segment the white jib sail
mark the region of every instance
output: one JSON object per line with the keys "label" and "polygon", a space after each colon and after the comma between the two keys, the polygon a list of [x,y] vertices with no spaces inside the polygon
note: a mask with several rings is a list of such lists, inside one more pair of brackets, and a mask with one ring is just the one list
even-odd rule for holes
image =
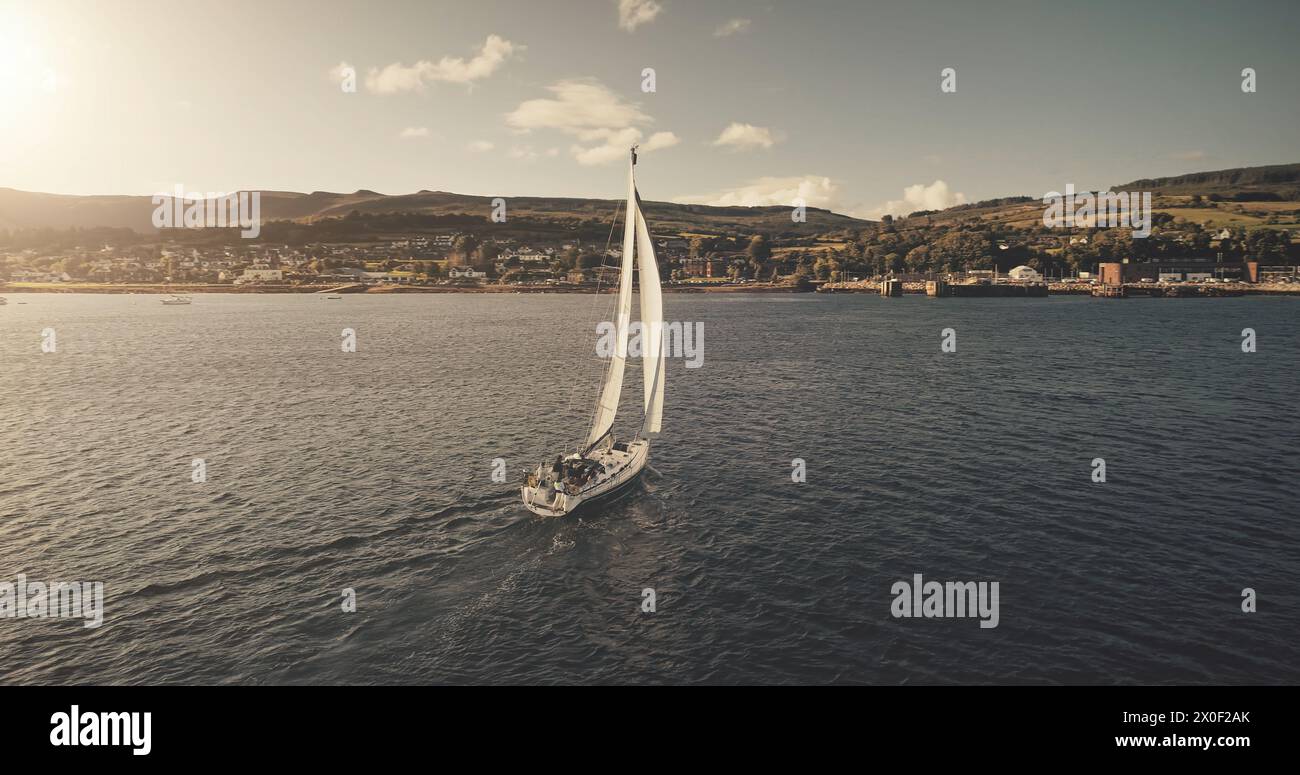
{"label": "white jib sail", "polygon": [[643,375],[645,390],[645,413],[643,434],[660,432],[664,393],[664,330],[662,296],[659,271],[654,251],[653,242],[638,204],[635,209],[636,217],[642,334]]}
{"label": "white jib sail", "polygon": [[614,313],[616,330],[616,346],[607,370],[591,431],[586,444],[591,445],[603,436],[613,424],[620,399],[628,347],[631,307],[634,242],[638,209],[636,203],[635,182],[630,164],[628,194],[623,241],[618,295]]}

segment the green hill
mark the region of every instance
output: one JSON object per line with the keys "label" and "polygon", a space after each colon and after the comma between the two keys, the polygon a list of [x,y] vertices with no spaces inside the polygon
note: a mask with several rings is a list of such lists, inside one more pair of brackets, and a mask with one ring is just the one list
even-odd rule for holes
{"label": "green hill", "polygon": [[[1111,189],[1117,191],[1141,190],[1163,195],[1218,195],[1226,199],[1235,199],[1243,201],[1300,200],[1300,164],[1286,164],[1193,173],[1178,176],[1137,180]],[[1249,197],[1253,191],[1276,195],[1266,199]]]}
{"label": "green hill", "polygon": [[[264,223],[276,221],[312,222],[332,218],[343,218],[354,212],[366,215],[397,213],[427,216],[464,216],[489,222],[493,198],[434,191],[391,196],[361,189],[354,193],[261,191],[261,218]],[[151,218],[154,206],[148,196],[80,196],[34,193],[0,187],[0,229],[124,227],[143,233],[153,233]],[[821,209],[807,208],[807,223],[792,224],[789,207],[722,207],[643,201],[643,209],[657,233],[688,232],[719,234],[807,234],[868,226],[869,222]],[[595,221],[609,224],[622,202],[614,200],[543,197],[507,197],[508,219],[550,223],[557,227]]]}

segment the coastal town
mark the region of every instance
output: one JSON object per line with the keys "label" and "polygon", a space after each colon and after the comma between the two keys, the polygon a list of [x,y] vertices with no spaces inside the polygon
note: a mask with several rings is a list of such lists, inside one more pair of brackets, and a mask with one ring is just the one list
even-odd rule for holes
{"label": "coastal town", "polygon": [[[808,209],[806,216],[780,207],[732,208],[645,203],[663,284],[666,290],[878,292],[889,282],[889,293],[927,292],[926,283],[944,283],[933,295],[1003,295],[1007,293],[963,290],[966,286],[1044,286],[1044,293],[1089,292],[1087,287],[1232,286],[1243,292],[1300,292],[1300,164],[1134,182],[1158,189],[1141,229],[1087,221],[1062,226],[1048,222],[1042,198],[1009,197],[868,220]],[[621,262],[621,244],[612,239],[619,209],[606,200],[529,199],[517,204],[509,220],[498,222],[477,198],[421,191],[414,205],[449,208],[439,212],[400,209],[384,195],[359,191],[353,195],[313,194],[306,198],[346,199],[368,205],[341,215],[291,215],[281,201],[281,215],[258,225],[256,239],[234,228],[140,228],[138,218],[148,200],[143,198],[113,225],[96,224],[96,197],[73,198],[89,225],[6,227],[0,222],[0,288],[14,292],[319,292],[586,292],[611,288],[608,273]],[[18,207],[34,196],[9,192]]]}
{"label": "coastal town", "polygon": [[[79,244],[65,250],[0,250],[0,278],[10,290],[36,289],[43,286],[83,287],[90,285],[134,287],[152,285],[222,287],[228,290],[272,291],[321,286],[354,285],[366,288],[390,287],[471,289],[492,286],[583,286],[598,282],[602,265],[617,264],[620,250],[573,240],[551,244],[529,243],[510,238],[482,238],[467,231],[442,234],[414,235],[370,244],[338,243],[191,246],[174,242],[128,246]],[[677,278],[722,276],[726,265],[719,259],[696,261],[689,258],[682,239],[659,240],[658,249],[676,265]]]}
{"label": "coastal town", "polygon": [[[927,281],[961,285],[1042,285],[1045,293],[1082,292],[1094,285],[1223,285],[1300,292],[1300,248],[1289,230],[1204,229],[1197,226],[1162,229],[1141,244],[1114,229],[1055,233],[1044,230],[929,228],[913,219],[886,220],[874,228],[810,238],[771,238],[762,234],[736,238],[681,234],[655,237],[664,282],[669,289],[876,292],[889,280],[895,292],[925,293]],[[10,292],[165,292],[180,289],[196,292],[311,292],[326,289],[358,292],[589,291],[609,288],[608,273],[620,260],[619,248],[576,239],[490,237],[483,230],[403,235],[381,241],[303,243],[230,240],[216,244],[193,244],[193,240],[116,240],[24,247],[23,236],[0,233],[0,288]],[[942,292],[933,295],[982,295],[978,293]]]}

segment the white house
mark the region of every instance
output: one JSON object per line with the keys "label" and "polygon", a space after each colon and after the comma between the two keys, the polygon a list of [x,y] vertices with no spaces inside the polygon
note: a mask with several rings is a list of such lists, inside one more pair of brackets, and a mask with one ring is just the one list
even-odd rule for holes
{"label": "white house", "polygon": [[481,279],[486,277],[486,272],[474,270],[472,267],[454,267],[449,270],[448,276],[452,279],[464,278],[475,279]]}
{"label": "white house", "polygon": [[1042,282],[1043,277],[1037,270],[1025,265],[1020,265],[1009,270],[1007,277],[1014,281],[1037,282]]}

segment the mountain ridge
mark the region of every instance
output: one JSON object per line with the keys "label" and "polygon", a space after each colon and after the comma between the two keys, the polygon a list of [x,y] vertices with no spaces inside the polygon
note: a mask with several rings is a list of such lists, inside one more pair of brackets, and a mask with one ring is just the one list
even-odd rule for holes
{"label": "mountain ridge", "polygon": [[[351,214],[412,213],[423,215],[468,215],[490,219],[494,197],[427,190],[406,194],[382,194],[361,188],[351,193],[314,191],[310,193],[259,190],[262,222],[289,221],[307,222],[345,217]],[[125,227],[141,233],[154,233],[152,196],[137,195],[83,195],[51,194],[0,187],[0,229]],[[792,223],[790,206],[727,207],[642,200],[643,211],[662,229],[684,231],[698,229],[778,232],[805,225]],[[505,198],[508,218],[579,222],[590,219],[607,220],[621,204],[621,200],[574,197],[518,196]],[[868,227],[872,222],[819,208],[807,207],[807,222],[813,231]]]}
{"label": "mountain ridge", "polygon": [[[425,189],[409,194],[382,194],[365,188],[353,192],[260,190],[262,222],[284,221],[305,222],[347,217],[351,214],[411,213],[436,216],[459,215],[490,219],[493,197]],[[0,187],[0,229],[128,228],[143,234],[154,233],[150,195],[86,195],[41,193]],[[807,207],[807,224],[792,223],[788,206],[718,206],[642,200],[643,210],[660,231],[757,233],[824,232],[871,227],[875,222],[819,208]],[[1110,189],[1116,191],[1148,190],[1162,196],[1195,195],[1250,201],[1259,199],[1300,200],[1300,163],[1212,170],[1165,177],[1138,179]],[[575,197],[517,196],[505,197],[508,217],[561,224],[609,220],[622,200]],[[940,217],[978,210],[1017,207],[1038,198],[1007,196],[930,212]]]}
{"label": "mountain ridge", "polygon": [[1291,163],[1206,171],[1156,178],[1139,179],[1111,189],[1115,191],[1149,190],[1156,194],[1172,195],[1177,194],[1222,194],[1240,191],[1266,191],[1279,194],[1300,194],[1300,163]]}

